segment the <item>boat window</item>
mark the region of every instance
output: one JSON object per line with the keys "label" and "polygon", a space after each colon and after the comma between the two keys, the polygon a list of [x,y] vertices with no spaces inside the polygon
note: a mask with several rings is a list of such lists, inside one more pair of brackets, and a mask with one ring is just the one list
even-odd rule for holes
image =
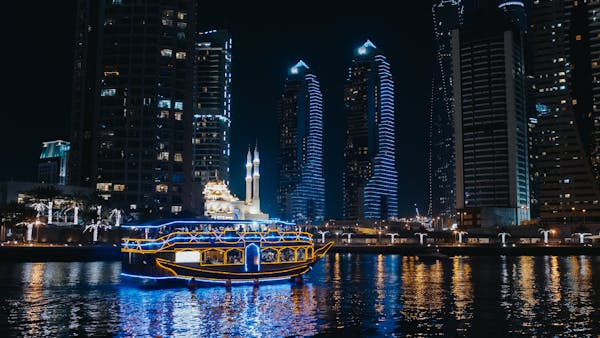
{"label": "boat window", "polygon": [[295,261],[294,252],[294,250],[290,248],[286,248],[280,251],[280,261],[283,262],[290,262]]}
{"label": "boat window", "polygon": [[196,251],[191,251],[188,250],[184,251],[179,251],[175,253],[175,262],[178,263],[199,263],[200,261],[200,252]]}
{"label": "boat window", "polygon": [[243,263],[242,258],[242,251],[240,250],[234,249],[228,251],[226,256],[227,258],[227,264],[241,264]]}
{"label": "boat window", "polygon": [[299,248],[297,251],[297,261],[302,261],[306,260],[305,248]]}
{"label": "boat window", "polygon": [[261,257],[261,262],[265,262],[268,263],[273,262],[277,262],[277,251],[273,249],[269,248],[262,250]]}
{"label": "boat window", "polygon": [[203,252],[203,264],[223,264],[224,262],[224,255],[223,251],[211,249]]}

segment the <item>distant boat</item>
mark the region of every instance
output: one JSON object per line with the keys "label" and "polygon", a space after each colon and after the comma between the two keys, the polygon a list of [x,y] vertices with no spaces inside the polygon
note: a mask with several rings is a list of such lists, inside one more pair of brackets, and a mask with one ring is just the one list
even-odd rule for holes
{"label": "distant boat", "polygon": [[149,285],[162,285],[170,283],[185,284],[191,288],[203,285],[218,284],[228,286],[239,284],[257,284],[265,282],[286,281],[300,282],[303,274],[309,271],[314,263],[326,254],[334,242],[330,242],[315,250],[312,234],[293,230],[296,224],[277,221],[261,220],[257,221],[237,220],[177,220],[164,222],[124,226],[123,227],[139,231],[140,237],[124,237],[121,242],[122,264],[122,276]]}

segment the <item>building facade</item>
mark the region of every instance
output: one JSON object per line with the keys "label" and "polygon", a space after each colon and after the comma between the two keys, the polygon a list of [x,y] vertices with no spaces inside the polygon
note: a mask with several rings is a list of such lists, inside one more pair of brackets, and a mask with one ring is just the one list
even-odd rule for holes
{"label": "building facade", "polygon": [[531,33],[535,46],[533,53],[536,116],[537,122],[535,135],[536,151],[535,174],[539,182],[538,200],[542,222],[546,224],[581,224],[586,222],[600,222],[600,183],[599,178],[600,160],[598,151],[600,123],[600,69],[599,65],[600,51],[598,34],[600,6],[597,2],[545,1],[534,1],[531,10]]}
{"label": "building facade", "polygon": [[323,174],[323,103],[319,82],[315,74],[303,61],[299,61],[296,65],[290,68],[279,103],[278,115],[279,135],[278,164],[278,192],[277,196],[280,218],[291,220],[300,223],[319,224],[324,220],[325,198],[325,182]]}
{"label": "building facade", "polygon": [[210,180],[219,179],[229,184],[231,106],[231,76],[232,40],[230,34],[224,30],[214,30],[201,33],[197,36],[196,51],[196,83],[197,99],[193,125],[193,159],[194,181],[204,184]]}
{"label": "building facade", "polygon": [[460,227],[517,225],[530,219],[529,194],[527,121],[523,47],[520,32],[507,18],[499,13],[487,13],[475,17],[470,23],[452,31],[452,51],[455,115],[456,196],[457,222]]}
{"label": "building facade", "polygon": [[80,0],[78,3],[73,88],[72,123],[72,152],[70,163],[72,184],[94,187],[103,199],[118,207],[152,213],[175,213],[191,209],[192,137],[193,116],[197,102],[194,86],[196,43],[196,2],[191,0],[169,2],[154,0],[141,3],[127,0],[100,1]]}
{"label": "building facade", "polygon": [[49,184],[66,185],[68,180],[68,159],[70,148],[70,143],[62,140],[43,142],[42,149],[39,160],[38,167],[38,182]]}
{"label": "building facade", "polygon": [[429,195],[428,216],[433,217],[440,217],[443,223],[451,222],[455,216],[454,155],[454,135],[452,75],[452,44],[451,32],[461,24],[463,16],[463,5],[461,0],[439,0],[434,2],[432,10],[434,53],[431,90],[429,136]]}
{"label": "building facade", "polygon": [[394,84],[390,70],[390,66],[385,56],[371,41],[367,40],[363,45],[356,49],[347,77],[344,96],[346,123],[346,139],[344,151],[343,194],[343,215],[345,219],[386,219],[398,217],[398,183],[395,150],[395,125]]}

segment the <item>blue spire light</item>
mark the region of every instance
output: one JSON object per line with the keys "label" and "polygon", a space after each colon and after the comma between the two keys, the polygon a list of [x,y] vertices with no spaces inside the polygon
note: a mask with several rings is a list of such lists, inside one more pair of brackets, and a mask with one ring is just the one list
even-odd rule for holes
{"label": "blue spire light", "polygon": [[367,40],[362,46],[358,48],[358,54],[361,55],[365,55],[367,52],[367,48],[371,48],[375,49],[377,48],[368,38]]}
{"label": "blue spire light", "polygon": [[300,66],[306,69],[310,69],[309,68],[302,60],[299,60],[292,68],[291,66],[290,72],[293,74],[298,74]]}

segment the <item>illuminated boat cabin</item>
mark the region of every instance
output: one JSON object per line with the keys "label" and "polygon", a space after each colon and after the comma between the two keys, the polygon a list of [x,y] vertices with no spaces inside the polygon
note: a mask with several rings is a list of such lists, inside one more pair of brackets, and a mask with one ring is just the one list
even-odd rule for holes
{"label": "illuminated boat cabin", "polygon": [[230,221],[210,220],[212,221],[176,221],[126,226],[141,236],[123,238],[121,247],[122,257],[122,276],[154,281],[161,280],[193,280],[199,282],[232,284],[265,281],[287,280],[298,277],[310,270],[311,266],[328,251],[333,242],[315,250],[312,233],[296,231],[293,223],[263,220],[259,221],[248,221],[244,220]]}

